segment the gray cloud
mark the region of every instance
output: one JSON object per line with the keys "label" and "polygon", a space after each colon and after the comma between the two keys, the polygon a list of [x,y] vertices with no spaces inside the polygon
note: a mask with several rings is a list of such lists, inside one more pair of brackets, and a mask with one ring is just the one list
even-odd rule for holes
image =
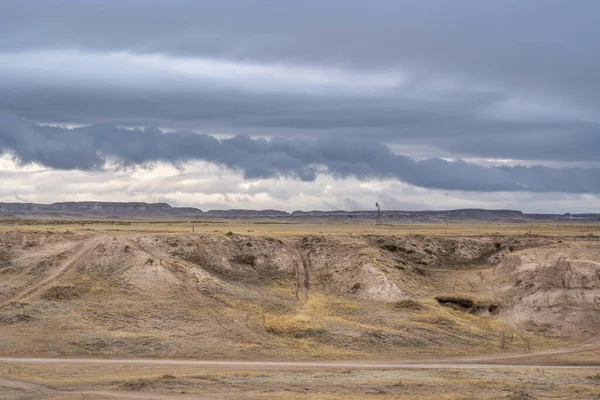
{"label": "gray cloud", "polygon": [[[600,161],[600,155],[597,151],[600,129],[598,123],[567,109],[546,110],[543,105],[519,104],[517,95],[504,93],[500,89],[454,88],[430,88],[431,81],[402,81],[402,73],[360,73],[334,70],[296,69],[203,61],[115,55],[91,55],[86,53],[52,52],[0,56],[0,112],[23,116],[37,121],[84,124],[109,122],[127,126],[152,125],[183,129],[199,129],[210,132],[273,136],[325,138],[343,140],[369,137],[387,144],[395,143],[424,145],[458,157],[489,157],[527,160]],[[171,70],[187,68],[193,71],[173,74]]]}
{"label": "gray cloud", "polygon": [[559,192],[576,193],[600,193],[600,169],[568,168],[551,168],[542,166],[486,167],[462,161],[451,162],[440,159],[414,160],[406,156],[394,154],[383,144],[366,140],[298,139],[252,139],[248,135],[219,140],[210,135],[185,132],[165,133],[154,127],[130,130],[108,125],[95,125],[72,129],[42,126],[23,119],[9,116],[0,116],[0,150],[15,157],[23,164],[38,163],[54,169],[101,170],[111,159],[125,166],[144,165],[159,161],[177,164],[198,160],[217,164],[243,173],[246,179],[284,177],[289,177],[312,182],[318,174],[327,174],[340,178],[356,177],[363,180],[385,178],[398,179],[416,186],[439,189],[488,192],[501,191]]}
{"label": "gray cloud", "polygon": [[88,2],[75,0],[39,1],[4,0],[0,17],[0,50],[8,51],[47,48],[73,48],[103,51],[128,50],[137,53],[158,53],[170,55],[199,56],[296,64],[339,65],[368,69],[412,64],[424,71],[451,72],[469,76],[497,77],[505,83],[556,90],[598,101],[597,67],[599,62],[597,17],[600,6],[595,0],[568,2],[561,0],[506,0],[498,2],[426,0],[346,0],[287,2],[275,0],[232,0],[225,2],[179,0],[150,2],[145,0]]}
{"label": "gray cloud", "polygon": [[568,2],[557,0],[507,0],[499,2],[427,0],[321,1],[236,0],[217,2],[183,0],[163,1],[119,1],[87,2],[72,0],[40,1],[4,0],[0,5],[0,112],[22,116],[39,122],[88,123],[112,123],[134,126],[150,125],[224,133],[341,140],[367,138],[386,144],[421,145],[430,147],[442,155],[548,161],[599,162],[600,80],[596,78],[600,67],[600,35],[596,19],[600,6],[595,0]]}

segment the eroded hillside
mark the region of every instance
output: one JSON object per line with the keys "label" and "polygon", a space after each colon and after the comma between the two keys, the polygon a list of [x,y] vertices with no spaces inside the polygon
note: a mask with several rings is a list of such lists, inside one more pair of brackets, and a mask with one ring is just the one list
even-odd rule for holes
{"label": "eroded hillside", "polygon": [[597,316],[600,253],[592,241],[561,243],[556,239],[524,237],[335,236],[268,237],[233,235],[86,235],[43,232],[35,233],[10,232],[0,237],[0,351],[1,355],[190,357],[203,358],[382,358],[450,354],[470,354],[539,349],[590,338],[598,332]]}

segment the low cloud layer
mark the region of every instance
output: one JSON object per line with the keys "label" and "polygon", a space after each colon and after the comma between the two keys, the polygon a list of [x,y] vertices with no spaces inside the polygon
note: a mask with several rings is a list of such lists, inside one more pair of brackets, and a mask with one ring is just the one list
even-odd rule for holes
{"label": "low cloud layer", "polygon": [[179,168],[167,163],[157,163],[151,168],[141,167],[121,168],[112,164],[100,171],[63,170],[51,169],[38,165],[19,166],[6,155],[0,157],[0,202],[27,202],[48,203],[62,201],[123,201],[166,202],[172,205],[198,207],[204,210],[240,208],[244,209],[315,210],[374,210],[375,201],[381,203],[384,210],[455,209],[459,208],[518,209],[528,212],[562,213],[567,212],[588,212],[600,202],[600,196],[583,194],[512,192],[474,192],[448,191],[419,188],[394,179],[365,182],[351,177],[341,181],[327,175],[319,175],[314,182],[283,178],[248,180],[240,173],[205,162],[190,162]]}
{"label": "low cloud layer", "polygon": [[227,139],[218,139],[211,135],[186,132],[165,133],[158,128],[126,129],[108,125],[95,125],[71,129],[39,125],[23,119],[10,116],[0,116],[0,150],[11,155],[24,164],[37,163],[54,169],[101,170],[110,162],[116,162],[124,166],[148,165],[157,162],[165,162],[179,165],[191,161],[204,161],[242,172],[246,179],[289,177],[305,181],[314,181],[320,173],[340,178],[379,179],[397,179],[419,187],[452,190],[490,192],[512,192],[516,191],[586,193],[600,193],[600,168],[553,168],[542,166],[483,166],[462,161],[449,161],[438,159],[415,160],[406,156],[392,153],[386,145],[369,140],[295,139],[253,139],[247,136],[238,136]]}
{"label": "low cloud layer", "polygon": [[416,145],[429,148],[433,154],[457,157],[480,157],[522,160],[600,162],[600,124],[597,111],[600,104],[568,96],[547,95],[533,91],[526,86],[500,85],[493,80],[461,79],[454,75],[438,75],[400,66],[378,71],[358,71],[346,68],[237,62],[200,57],[190,58],[128,52],[102,53],[73,50],[32,50],[28,51],[0,53],[0,113],[17,115],[39,122],[54,122],[68,124],[112,123],[127,126],[157,126],[175,129],[295,138],[314,138],[340,140],[367,138],[387,144]]}

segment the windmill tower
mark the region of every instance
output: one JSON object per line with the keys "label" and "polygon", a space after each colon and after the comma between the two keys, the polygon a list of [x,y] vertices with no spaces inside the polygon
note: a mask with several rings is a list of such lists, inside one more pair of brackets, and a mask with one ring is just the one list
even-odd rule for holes
{"label": "windmill tower", "polygon": [[377,207],[376,221],[376,225],[380,225],[381,223],[382,216],[381,215],[381,207],[378,201],[375,206]]}

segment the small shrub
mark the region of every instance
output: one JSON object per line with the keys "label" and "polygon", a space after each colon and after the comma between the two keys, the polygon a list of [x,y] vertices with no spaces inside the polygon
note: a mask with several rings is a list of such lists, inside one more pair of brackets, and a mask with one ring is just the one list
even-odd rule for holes
{"label": "small shrub", "polygon": [[586,377],[591,380],[596,382],[599,386],[600,384],[600,373],[595,373],[597,374],[590,375]]}
{"label": "small shrub", "polygon": [[30,316],[25,314],[15,314],[17,315],[9,316],[0,316],[0,324],[14,324],[24,322],[28,322],[30,321],[34,318]]}
{"label": "small shrub", "polygon": [[2,268],[2,265],[10,260],[10,256],[8,251],[2,248],[0,248],[0,268]]}
{"label": "small shrub", "polygon": [[498,314],[500,310],[500,306],[498,303],[490,302],[477,302],[479,303],[475,303],[473,307],[469,310],[470,313],[476,315],[484,314],[488,313],[493,315]]}
{"label": "small shrub", "polygon": [[149,386],[150,385],[150,381],[145,379],[139,378],[141,379],[125,382],[121,385],[121,388],[125,390],[138,391],[143,389]]}
{"label": "small shrub", "polygon": [[381,248],[391,252],[395,252],[398,250],[398,246],[397,246],[393,244],[384,244],[380,246]]}
{"label": "small shrub", "polygon": [[528,390],[522,389],[518,389],[511,393],[507,399],[510,400],[534,400],[535,398]]}
{"label": "small shrub", "polygon": [[416,251],[414,249],[400,246],[399,245],[398,250],[404,252],[408,254],[412,254]]}
{"label": "small shrub", "polygon": [[51,301],[70,300],[79,297],[83,294],[81,290],[76,287],[72,285],[56,285],[45,291],[42,295],[42,299]]}
{"label": "small shrub", "polygon": [[424,309],[424,307],[419,301],[411,299],[404,299],[394,303],[393,307],[397,309],[412,310],[420,310]]}
{"label": "small shrub", "polygon": [[286,316],[278,316],[265,321],[264,327],[267,332],[273,334],[298,338],[302,338],[318,336],[326,334],[326,330],[315,324],[312,321],[309,317],[302,315],[288,315]]}
{"label": "small shrub", "polygon": [[439,316],[437,317],[435,317],[432,322],[439,326],[444,327],[450,327],[454,325],[454,322],[450,319],[445,317]]}
{"label": "small shrub", "polygon": [[235,263],[248,265],[252,266],[256,265],[257,258],[255,255],[251,254],[238,254],[240,255],[236,255],[231,258],[231,261]]}
{"label": "small shrub", "polygon": [[361,283],[355,283],[350,290],[351,293],[358,293],[360,290],[362,286]]}
{"label": "small shrub", "polygon": [[233,232],[231,231],[229,231],[224,235],[229,236],[233,236]]}

